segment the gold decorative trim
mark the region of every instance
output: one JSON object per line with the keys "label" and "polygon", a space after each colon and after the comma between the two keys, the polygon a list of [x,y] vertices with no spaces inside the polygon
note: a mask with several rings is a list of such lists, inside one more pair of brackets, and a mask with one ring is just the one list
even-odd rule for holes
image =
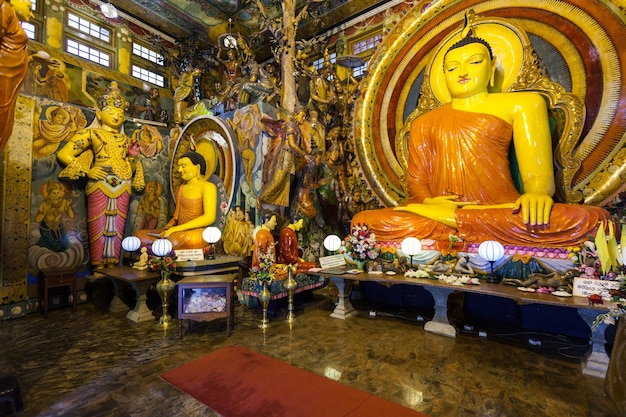
{"label": "gold decorative trim", "polygon": [[15,122],[12,134],[2,154],[4,170],[1,175],[3,195],[2,200],[2,240],[0,244],[1,251],[0,256],[0,305],[8,304],[27,300],[28,253],[29,243],[30,205],[32,166],[32,122],[34,115],[34,99],[19,94],[16,105]]}

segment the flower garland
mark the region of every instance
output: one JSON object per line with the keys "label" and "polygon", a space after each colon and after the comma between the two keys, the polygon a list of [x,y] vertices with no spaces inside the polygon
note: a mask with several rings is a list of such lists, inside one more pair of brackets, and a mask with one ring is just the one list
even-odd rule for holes
{"label": "flower garland", "polygon": [[350,252],[355,260],[360,260],[375,259],[379,256],[379,251],[376,245],[376,241],[375,234],[371,232],[367,225],[356,224],[352,227],[350,235],[346,236],[344,240],[344,244],[347,251]]}
{"label": "flower garland", "polygon": [[177,266],[176,261],[177,257],[167,256],[162,258],[157,256],[153,255],[149,257],[147,264],[150,270],[155,271],[159,270],[166,273],[171,274],[176,270]]}

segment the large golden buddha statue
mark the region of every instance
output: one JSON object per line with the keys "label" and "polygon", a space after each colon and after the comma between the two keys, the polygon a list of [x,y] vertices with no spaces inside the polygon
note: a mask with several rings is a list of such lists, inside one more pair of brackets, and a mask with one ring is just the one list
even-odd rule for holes
{"label": "large golden buddha statue", "polygon": [[[442,76],[450,98],[448,102],[415,118],[410,124],[407,147],[406,204],[393,208],[360,212],[352,218],[353,223],[368,224],[379,240],[397,240],[409,236],[447,241],[451,233],[470,243],[494,240],[510,245],[557,247],[579,244],[594,234],[600,221],[608,217],[606,210],[591,206],[554,203],[555,186],[551,135],[546,100],[538,92],[489,92],[490,86],[494,85],[497,61],[488,42],[472,33],[472,28],[468,25],[438,58],[443,65],[432,68]],[[511,143],[515,152],[522,188],[516,188],[509,163]]]}

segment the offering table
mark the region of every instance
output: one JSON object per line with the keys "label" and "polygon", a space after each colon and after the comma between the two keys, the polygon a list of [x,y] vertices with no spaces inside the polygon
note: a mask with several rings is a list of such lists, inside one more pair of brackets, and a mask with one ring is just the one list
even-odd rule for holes
{"label": "offering table", "polygon": [[[357,274],[349,274],[337,275],[318,273],[313,275],[322,275],[334,282],[338,290],[338,302],[330,317],[345,319],[355,316],[358,312],[349,301],[354,281],[363,281],[376,282],[382,285],[416,285],[421,286],[433,296],[435,313],[433,319],[425,323],[423,330],[450,337],[456,337],[457,332],[455,327],[448,321],[447,310],[448,296],[455,291],[481,294],[512,299],[519,304],[541,304],[575,308],[579,316],[591,327],[597,315],[609,310],[616,303],[606,302],[602,304],[590,304],[586,297],[558,297],[554,295],[520,291],[514,286],[499,284],[491,284],[481,281],[481,285],[453,285],[437,279],[417,278],[408,278],[402,275],[369,274],[361,272]],[[604,349],[604,332],[607,324],[600,324],[591,334],[592,351],[583,364],[583,374],[604,378],[608,365],[609,358]]]}

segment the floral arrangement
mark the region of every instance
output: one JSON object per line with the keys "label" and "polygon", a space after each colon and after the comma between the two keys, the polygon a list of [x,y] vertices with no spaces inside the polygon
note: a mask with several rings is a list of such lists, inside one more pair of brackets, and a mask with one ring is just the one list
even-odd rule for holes
{"label": "floral arrangement", "polygon": [[572,261],[574,268],[580,272],[580,277],[590,279],[599,279],[601,274],[601,269],[600,262],[595,243],[591,239],[582,243],[581,246],[575,247],[568,247],[569,257]]}
{"label": "floral arrangement", "polygon": [[274,270],[274,255],[273,248],[268,248],[268,250],[259,254],[259,265],[251,267],[249,274],[250,278],[255,280],[261,283],[266,282],[269,284],[273,281],[275,275]]}
{"label": "floral arrangement", "polygon": [[147,264],[150,270],[155,271],[161,271],[170,274],[176,270],[177,266],[176,261],[177,257],[167,256],[162,258],[157,256],[153,255],[149,257]]}
{"label": "floral arrangement", "polygon": [[349,235],[345,237],[344,242],[347,251],[350,252],[355,260],[365,260],[370,259],[372,260],[377,258],[379,254],[379,250],[376,246],[375,234],[371,232],[367,225],[357,224],[353,226]]}

